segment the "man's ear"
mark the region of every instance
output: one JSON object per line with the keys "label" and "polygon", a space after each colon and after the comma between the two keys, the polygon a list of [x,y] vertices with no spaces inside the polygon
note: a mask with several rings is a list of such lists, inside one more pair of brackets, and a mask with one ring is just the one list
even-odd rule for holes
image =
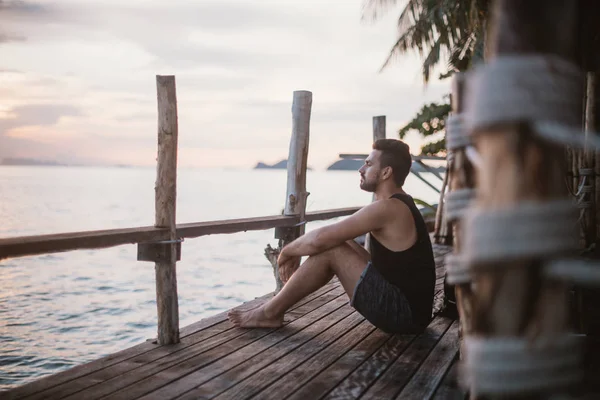
{"label": "man's ear", "polygon": [[387,167],[385,167],[382,172],[382,177],[383,179],[387,179],[391,177],[392,173],[393,172],[391,167],[389,166]]}

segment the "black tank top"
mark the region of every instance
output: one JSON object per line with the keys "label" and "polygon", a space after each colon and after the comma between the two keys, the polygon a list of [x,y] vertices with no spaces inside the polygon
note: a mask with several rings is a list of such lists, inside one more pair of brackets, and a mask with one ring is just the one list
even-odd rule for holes
{"label": "black tank top", "polygon": [[379,242],[370,234],[370,239],[371,263],[383,276],[387,281],[401,289],[410,304],[414,323],[425,327],[431,319],[436,275],[435,274],[435,264],[430,237],[424,220],[410,195],[398,193],[390,196],[405,203],[411,211],[416,227],[417,239],[413,246],[406,250],[395,252],[390,250]]}

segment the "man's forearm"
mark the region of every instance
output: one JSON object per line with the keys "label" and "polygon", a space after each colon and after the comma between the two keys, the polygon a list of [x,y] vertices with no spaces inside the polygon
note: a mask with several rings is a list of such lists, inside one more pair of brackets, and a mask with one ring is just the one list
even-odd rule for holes
{"label": "man's forearm", "polygon": [[285,250],[288,256],[295,257],[309,256],[312,255],[317,254],[323,251],[317,242],[318,230],[314,230],[301,236],[286,246]]}

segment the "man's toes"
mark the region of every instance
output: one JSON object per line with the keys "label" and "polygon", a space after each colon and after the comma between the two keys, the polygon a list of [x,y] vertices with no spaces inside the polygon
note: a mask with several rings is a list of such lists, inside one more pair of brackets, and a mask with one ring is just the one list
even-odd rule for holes
{"label": "man's toes", "polygon": [[242,313],[241,312],[236,310],[233,310],[228,313],[229,320],[236,325],[239,325],[241,321],[241,317]]}

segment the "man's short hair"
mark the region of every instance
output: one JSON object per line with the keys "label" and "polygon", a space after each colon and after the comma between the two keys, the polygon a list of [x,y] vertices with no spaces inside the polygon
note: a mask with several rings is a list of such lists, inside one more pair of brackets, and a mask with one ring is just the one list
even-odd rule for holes
{"label": "man's short hair", "polygon": [[399,188],[403,185],[412,165],[412,160],[408,145],[402,141],[397,139],[379,139],[373,143],[373,149],[381,152],[380,162],[381,168],[390,167],[392,168],[395,183]]}

